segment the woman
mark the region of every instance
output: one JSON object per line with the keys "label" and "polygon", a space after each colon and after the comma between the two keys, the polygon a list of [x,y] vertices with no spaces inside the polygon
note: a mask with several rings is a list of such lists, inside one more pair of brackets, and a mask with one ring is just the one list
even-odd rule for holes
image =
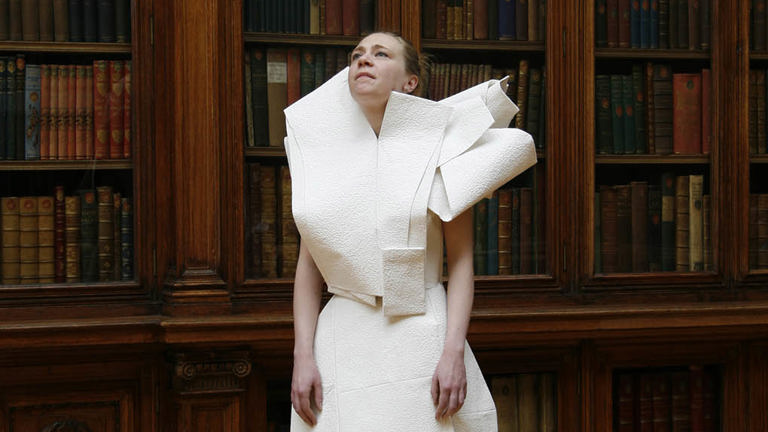
{"label": "woman", "polygon": [[[375,33],[364,38],[352,52],[350,67],[286,110],[287,136],[285,145],[292,176],[294,218],[302,237],[294,288],[295,349],[291,398],[293,406],[291,431],[496,431],[495,406],[474,357],[465,340],[473,298],[472,204],[536,162],[531,135],[506,127],[518,109],[505,96],[506,81],[489,81],[438,103],[409,95],[419,88],[419,56],[408,42],[390,33]],[[450,286],[447,296],[441,282],[443,238],[446,249]],[[334,295],[319,314],[323,281]]]}

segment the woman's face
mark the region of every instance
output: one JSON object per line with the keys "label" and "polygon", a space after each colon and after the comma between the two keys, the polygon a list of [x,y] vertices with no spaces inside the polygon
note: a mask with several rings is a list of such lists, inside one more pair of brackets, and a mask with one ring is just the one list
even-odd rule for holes
{"label": "woman's face", "polygon": [[380,33],[374,33],[364,38],[352,52],[348,78],[350,90],[355,100],[362,105],[386,105],[391,91],[410,93],[416,86],[418,79],[415,75],[407,73],[405,69],[405,60],[402,46],[398,40],[388,35]]}

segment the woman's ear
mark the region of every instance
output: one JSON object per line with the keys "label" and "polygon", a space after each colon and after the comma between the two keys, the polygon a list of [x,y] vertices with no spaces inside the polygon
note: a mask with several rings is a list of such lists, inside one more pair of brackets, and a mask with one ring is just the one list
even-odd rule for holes
{"label": "woman's ear", "polygon": [[408,81],[404,84],[403,89],[404,92],[409,94],[413,92],[416,88],[418,84],[419,78],[415,75],[411,75]]}

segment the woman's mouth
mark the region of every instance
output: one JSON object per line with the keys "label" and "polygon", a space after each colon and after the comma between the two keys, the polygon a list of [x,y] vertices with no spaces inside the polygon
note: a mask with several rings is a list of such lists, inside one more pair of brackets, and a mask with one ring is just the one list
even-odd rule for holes
{"label": "woman's mouth", "polygon": [[356,75],[355,80],[366,77],[372,79],[376,78],[370,73],[366,72],[360,72]]}

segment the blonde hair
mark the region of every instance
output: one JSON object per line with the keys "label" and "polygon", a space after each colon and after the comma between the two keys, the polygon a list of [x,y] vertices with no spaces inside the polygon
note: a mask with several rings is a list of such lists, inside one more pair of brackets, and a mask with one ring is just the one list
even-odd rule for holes
{"label": "blonde hair", "polygon": [[428,55],[418,52],[411,42],[399,35],[391,32],[382,31],[374,33],[383,34],[391,37],[398,41],[403,49],[403,53],[406,72],[417,76],[418,80],[417,85],[410,94],[422,97],[431,66],[431,60]]}

